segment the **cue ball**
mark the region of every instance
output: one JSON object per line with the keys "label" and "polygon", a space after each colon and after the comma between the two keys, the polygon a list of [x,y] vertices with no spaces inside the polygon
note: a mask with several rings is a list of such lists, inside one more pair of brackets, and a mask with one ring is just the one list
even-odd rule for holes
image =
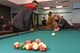
{"label": "cue ball", "polygon": [[55,36],[55,33],[52,33],[52,36]]}

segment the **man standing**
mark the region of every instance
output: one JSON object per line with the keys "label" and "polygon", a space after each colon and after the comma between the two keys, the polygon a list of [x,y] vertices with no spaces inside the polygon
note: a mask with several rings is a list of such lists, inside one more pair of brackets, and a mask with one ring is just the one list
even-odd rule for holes
{"label": "man standing", "polygon": [[15,32],[26,31],[29,27],[31,24],[32,28],[31,26],[31,31],[35,30],[33,28],[33,20],[32,13],[33,15],[33,10],[37,7],[38,3],[37,1],[33,1],[32,3],[24,5],[24,6],[18,14],[13,18],[12,22],[13,32]]}

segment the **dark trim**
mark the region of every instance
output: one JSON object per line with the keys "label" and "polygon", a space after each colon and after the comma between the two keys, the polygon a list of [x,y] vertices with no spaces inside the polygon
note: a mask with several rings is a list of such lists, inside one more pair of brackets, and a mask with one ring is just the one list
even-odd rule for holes
{"label": "dark trim", "polygon": [[[73,13],[71,12],[60,12],[57,14],[69,13]],[[41,13],[38,15],[49,14],[47,13]]]}
{"label": "dark trim", "polygon": [[80,8],[74,8],[71,10],[80,10]]}

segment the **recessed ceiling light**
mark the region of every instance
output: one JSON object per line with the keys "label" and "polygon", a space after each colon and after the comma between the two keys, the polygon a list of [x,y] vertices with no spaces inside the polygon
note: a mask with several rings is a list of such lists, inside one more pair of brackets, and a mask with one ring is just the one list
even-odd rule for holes
{"label": "recessed ceiling light", "polygon": [[55,2],[58,3],[58,1]]}
{"label": "recessed ceiling light", "polygon": [[63,6],[56,6],[56,8],[63,8]]}
{"label": "recessed ceiling light", "polygon": [[45,7],[42,9],[50,9],[50,7]]}

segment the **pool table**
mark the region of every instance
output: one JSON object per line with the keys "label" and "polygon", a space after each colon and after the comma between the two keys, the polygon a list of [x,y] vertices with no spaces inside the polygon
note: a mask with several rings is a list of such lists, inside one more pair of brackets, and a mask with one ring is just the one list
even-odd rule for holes
{"label": "pool table", "polygon": [[[56,36],[52,36],[53,30],[37,30],[33,32],[21,32],[18,34],[13,34],[2,36],[0,38],[0,53],[80,53],[80,31],[74,30],[62,30],[58,32],[56,32]],[[15,49],[13,46],[14,42],[23,42],[27,40],[34,40],[38,38],[40,38],[48,47],[46,51],[45,52],[30,50],[32,51],[25,50]]]}

